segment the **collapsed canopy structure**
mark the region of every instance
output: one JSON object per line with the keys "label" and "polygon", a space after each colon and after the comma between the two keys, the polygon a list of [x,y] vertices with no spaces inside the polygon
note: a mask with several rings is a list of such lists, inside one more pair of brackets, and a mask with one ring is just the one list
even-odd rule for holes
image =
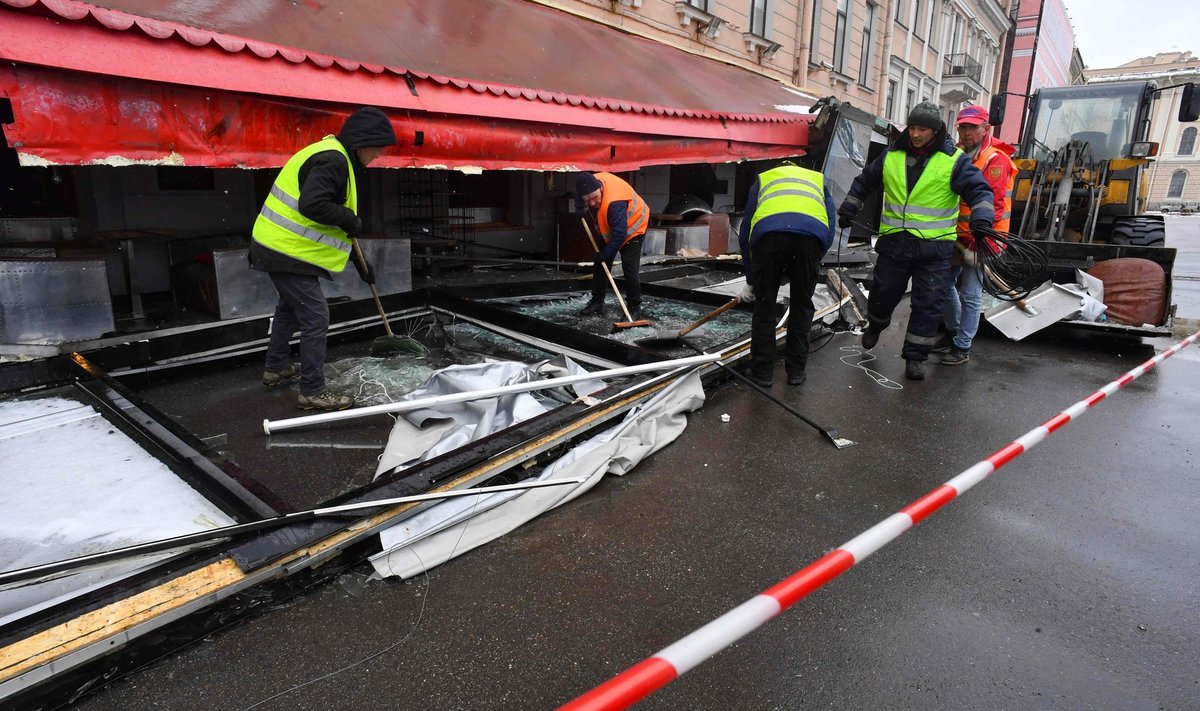
{"label": "collapsed canopy structure", "polygon": [[108,0],[95,4],[69,0],[0,0],[0,15],[6,30],[0,37],[0,95],[11,103],[12,121],[3,131],[24,165],[142,163],[220,167],[277,167],[299,146],[337,130],[346,115],[360,105],[377,105],[390,114],[401,144],[378,164],[387,167],[422,167],[626,170],[653,164],[713,163],[796,155],[805,144],[813,99],[777,81],[524,0],[412,2],[302,3],[268,0],[232,3],[154,2],[150,0]]}

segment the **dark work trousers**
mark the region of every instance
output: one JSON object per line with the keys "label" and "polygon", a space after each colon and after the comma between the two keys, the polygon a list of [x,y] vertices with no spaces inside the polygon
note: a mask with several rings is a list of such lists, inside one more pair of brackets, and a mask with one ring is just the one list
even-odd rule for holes
{"label": "dark work trousers", "polygon": [[752,372],[757,378],[771,379],[776,351],[776,324],[775,303],[784,276],[790,283],[790,311],[788,316],[785,352],[785,366],[788,376],[804,373],[808,356],[810,331],[814,314],[813,295],[824,248],[819,238],[784,232],[770,232],[761,236],[751,247],[752,281],[754,297],[751,337]]}
{"label": "dark work trousers", "polygon": [[[641,303],[641,294],[639,273],[643,240],[642,236],[638,236],[621,247],[619,253],[622,261],[623,277],[625,284],[625,295],[627,304],[631,309]],[[592,300],[603,300],[609,284],[601,265],[602,263],[598,255],[594,263],[592,286]],[[615,258],[608,263],[610,271]]]}
{"label": "dark work trousers", "polygon": [[280,372],[290,364],[290,340],[293,333],[300,330],[300,393],[306,396],[319,395],[325,391],[324,365],[326,354],[326,339],[329,322],[329,309],[317,276],[282,273],[268,273],[280,297],[274,314],[265,364],[266,371]]}
{"label": "dark work trousers", "polygon": [[920,239],[906,232],[879,236],[875,248],[878,257],[874,270],[874,278],[868,301],[868,327],[875,331],[882,331],[890,324],[892,313],[903,296],[911,276],[911,311],[901,356],[906,360],[925,361],[932,347],[936,344],[946,284],[951,272],[951,259],[956,250],[954,239],[946,240]]}

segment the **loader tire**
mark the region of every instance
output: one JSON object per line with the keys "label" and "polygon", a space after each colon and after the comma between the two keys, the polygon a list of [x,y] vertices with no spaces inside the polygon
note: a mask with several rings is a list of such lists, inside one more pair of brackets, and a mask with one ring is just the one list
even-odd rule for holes
{"label": "loader tire", "polygon": [[1110,243],[1116,245],[1123,245],[1157,247],[1165,247],[1165,225],[1161,218],[1147,217],[1131,217],[1118,219],[1114,223],[1110,238]]}

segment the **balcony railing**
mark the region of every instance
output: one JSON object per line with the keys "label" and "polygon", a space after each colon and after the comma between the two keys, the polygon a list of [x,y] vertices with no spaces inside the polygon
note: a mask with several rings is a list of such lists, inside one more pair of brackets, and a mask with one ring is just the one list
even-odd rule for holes
{"label": "balcony railing", "polygon": [[947,55],[944,60],[943,78],[967,78],[979,85],[982,72],[982,65],[966,53]]}

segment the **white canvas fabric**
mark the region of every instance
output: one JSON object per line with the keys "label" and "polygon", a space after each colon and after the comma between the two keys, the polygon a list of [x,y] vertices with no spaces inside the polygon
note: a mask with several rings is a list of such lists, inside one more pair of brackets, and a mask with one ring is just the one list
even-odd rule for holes
{"label": "white canvas fabric", "polygon": [[380,534],[383,551],[370,559],[378,575],[409,578],[499,537],[541,514],[581,495],[591,488],[607,473],[625,475],[643,459],[675,440],[687,426],[687,413],[702,407],[705,397],[698,373],[693,372],[677,380],[646,402],[632,409],[618,425],[598,434],[569,451],[545,469],[536,480],[543,481],[558,478],[587,477],[579,484],[454,499],[425,510]]}

